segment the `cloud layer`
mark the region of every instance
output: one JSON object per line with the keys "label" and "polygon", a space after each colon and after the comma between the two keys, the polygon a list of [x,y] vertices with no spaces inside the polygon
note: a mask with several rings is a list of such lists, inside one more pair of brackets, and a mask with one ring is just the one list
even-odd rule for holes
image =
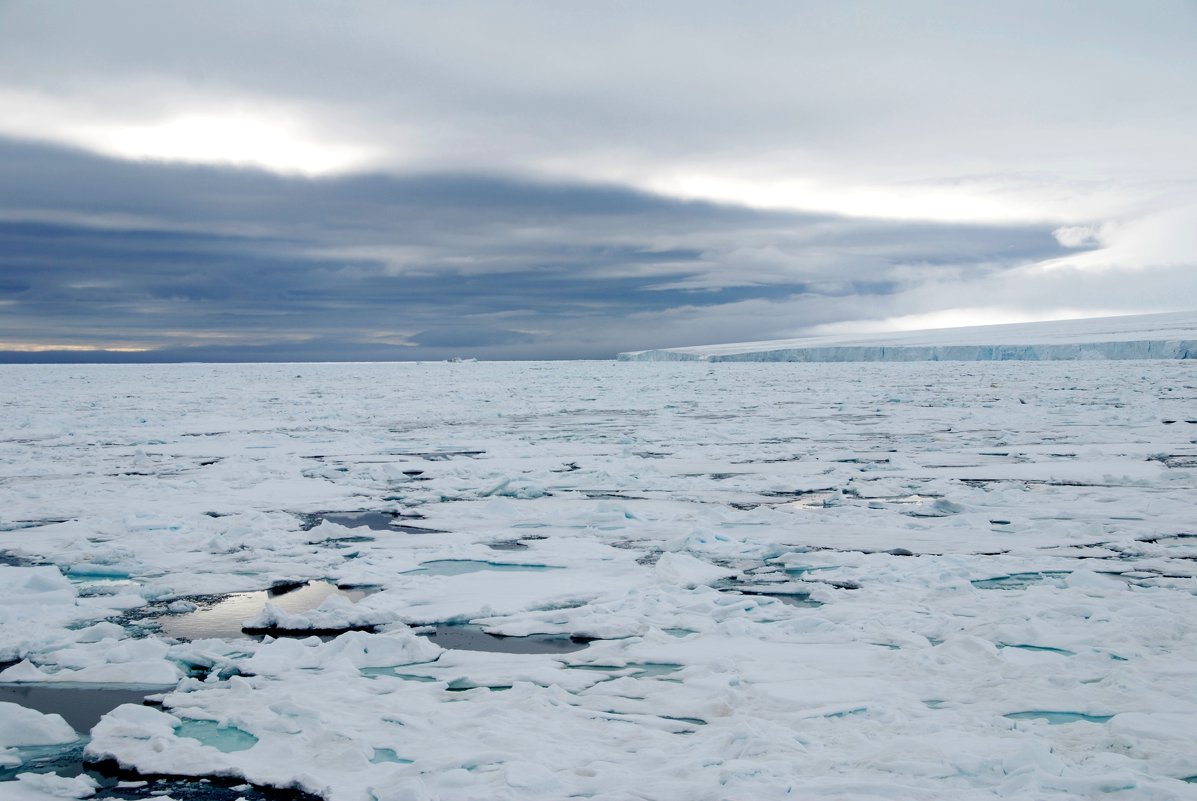
{"label": "cloud layer", "polygon": [[1170,310],[1194,306],[1197,215],[1197,107],[1189,100],[1197,72],[1192,4],[890,3],[613,3],[595,7],[543,2],[309,6],[119,1],[58,12],[38,2],[0,4],[0,349],[16,360],[67,348],[129,348],[121,358],[288,358],[597,357],[628,349],[789,336],[818,325],[870,326]]}
{"label": "cloud layer", "polygon": [[[43,349],[57,344],[103,348],[148,348],[164,356],[260,358],[267,353],[346,358],[441,358],[465,353],[488,357],[597,357],[642,344],[662,345],[729,336],[784,336],[802,327],[836,318],[815,308],[820,304],[878,302],[938,277],[948,280],[967,274],[974,281],[1066,252],[1046,226],[904,223],[757,210],[661,197],[612,186],[524,182],[498,177],[439,174],[400,177],[380,174],[314,179],[235,169],[127,162],[45,147],[9,143],[0,145],[0,302],[5,305],[0,340]],[[741,310],[756,305],[748,329]]]}

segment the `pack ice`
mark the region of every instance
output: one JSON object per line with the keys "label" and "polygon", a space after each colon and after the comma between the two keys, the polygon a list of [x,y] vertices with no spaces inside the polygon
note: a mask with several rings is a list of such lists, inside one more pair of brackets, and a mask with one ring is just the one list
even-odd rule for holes
{"label": "pack ice", "polygon": [[1197,773],[1197,375],[1192,361],[728,364],[540,363],[41,366],[3,367],[0,470],[0,799],[186,797],[268,798],[284,788],[335,801],[470,799],[1194,799]]}

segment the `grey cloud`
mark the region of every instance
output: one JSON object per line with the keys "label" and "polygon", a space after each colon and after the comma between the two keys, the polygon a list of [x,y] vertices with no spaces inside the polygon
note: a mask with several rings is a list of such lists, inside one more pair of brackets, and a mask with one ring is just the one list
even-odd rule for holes
{"label": "grey cloud", "polygon": [[412,341],[418,345],[431,348],[474,348],[482,346],[489,346],[519,344],[535,342],[535,337],[525,333],[498,328],[492,328],[473,325],[455,326],[450,325],[419,332],[411,337]]}
{"label": "grey cloud", "polygon": [[322,129],[333,139],[366,138],[386,145],[386,163],[479,169],[529,168],[548,162],[568,176],[570,161],[608,163],[625,178],[654,161],[684,167],[726,161],[754,172],[891,181],[928,181],[1013,170],[1082,179],[1098,173],[1112,180],[1123,169],[1151,170],[1159,179],[1195,165],[1182,146],[1194,112],[1173,99],[1186,96],[1197,68],[1191,4],[1169,1],[1144,8],[1116,2],[963,4],[943,2],[755,3],[749,11],[735,4],[675,2],[592,6],[545,2],[307,6],[301,12],[286,2],[181,4],[128,1],[73,5],[68,15],[34,2],[0,6],[0,74],[19,77],[21,87],[93,104],[97,118],[116,105],[144,118],[189,99],[238,102],[288,100],[313,109]]}
{"label": "grey cloud", "polygon": [[[1197,109],[1184,102],[1197,76],[1193,5],[1169,0],[1143,7],[1105,0],[1088,4],[891,2],[609,3],[601,7],[540,1],[314,5],[116,1],[105,4],[0,3],[0,341],[151,346],[152,353],[118,358],[283,358],[602,357],[623,349],[790,336],[807,326],[989,305],[1025,310],[1151,311],[1192,304],[1193,209],[1197,207]],[[311,179],[210,165],[100,158],[139,125],[222,112],[290,125],[315,147],[361,149],[354,171]],[[803,213],[748,209],[742,202],[814,209]],[[1033,267],[1054,259],[1074,266],[1050,271]]]}
{"label": "grey cloud", "polygon": [[[535,182],[460,174],[411,176],[365,175],[313,180],[248,171],[107,160],[67,150],[0,141],[0,262],[8,304],[0,324],[0,340],[69,344],[130,343],[196,355],[245,347],[244,353],[310,353],[312,358],[442,358],[467,347],[488,358],[602,357],[630,347],[675,344],[686,328],[669,328],[670,309],[700,308],[708,318],[747,302],[780,303],[796,297],[888,296],[936,276],[970,276],[974,279],[1066,252],[1046,226],[908,225],[821,215],[768,212],[660,197],[611,186]],[[784,335],[807,318],[761,318],[755,322],[754,339]],[[400,268],[388,254],[406,254]],[[723,327],[707,325],[703,340]]]}

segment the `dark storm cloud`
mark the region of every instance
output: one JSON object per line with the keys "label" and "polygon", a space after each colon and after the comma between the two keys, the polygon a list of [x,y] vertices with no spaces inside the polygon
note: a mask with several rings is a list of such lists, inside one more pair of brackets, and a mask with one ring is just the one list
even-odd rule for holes
{"label": "dark storm cloud", "polygon": [[533,342],[535,338],[521,332],[480,326],[446,326],[423,331],[411,338],[417,345],[428,347],[470,348]]}
{"label": "dark storm cloud", "polygon": [[[46,345],[149,347],[154,353],[110,356],[121,359],[412,359],[467,355],[495,358],[606,357],[623,348],[684,343],[702,337],[697,330],[643,323],[680,310],[717,310],[745,303],[891,295],[932,275],[985,275],[1062,250],[1046,227],[912,224],[776,212],[670,199],[616,187],[521,181],[503,177],[453,174],[398,177],[373,174],[318,179],[288,178],[257,171],[108,160],[74,151],[0,140],[0,342]],[[784,335],[805,321],[762,320],[755,338]],[[45,352],[42,359],[82,359],[78,353]]]}

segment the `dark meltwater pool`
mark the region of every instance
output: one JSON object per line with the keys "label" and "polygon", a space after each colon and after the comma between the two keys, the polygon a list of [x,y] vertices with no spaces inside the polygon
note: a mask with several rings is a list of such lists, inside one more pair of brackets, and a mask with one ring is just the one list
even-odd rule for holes
{"label": "dark meltwater pool", "polygon": [[0,686],[0,701],[15,703],[44,713],[61,715],[76,731],[86,735],[104,714],[120,705],[128,703],[141,704],[147,696],[172,690],[174,686],[146,685],[133,686],[129,685],[63,684],[12,684]]}

